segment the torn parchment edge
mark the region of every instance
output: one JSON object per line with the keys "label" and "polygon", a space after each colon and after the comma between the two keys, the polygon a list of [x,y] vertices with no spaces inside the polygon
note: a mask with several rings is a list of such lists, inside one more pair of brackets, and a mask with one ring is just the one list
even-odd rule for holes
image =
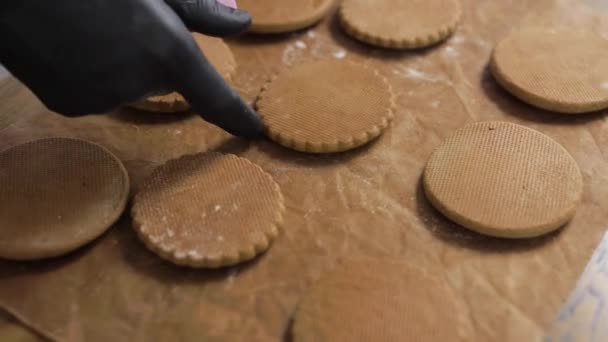
{"label": "torn parchment edge", "polygon": [[548,336],[545,337],[544,342],[563,342],[576,341],[599,342],[608,341],[608,232],[606,232],[592,256],[572,293],[550,328]]}

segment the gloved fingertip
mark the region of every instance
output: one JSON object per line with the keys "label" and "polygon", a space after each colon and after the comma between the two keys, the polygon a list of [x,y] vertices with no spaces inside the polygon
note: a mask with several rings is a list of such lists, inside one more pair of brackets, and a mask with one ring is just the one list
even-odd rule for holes
{"label": "gloved fingertip", "polygon": [[248,12],[227,6],[215,0],[165,0],[176,12],[189,29],[208,35],[222,37],[235,35],[243,32],[247,30],[251,24],[252,20]]}
{"label": "gloved fingertip", "polygon": [[253,140],[253,139],[257,139],[261,138],[264,134],[264,125],[261,119],[256,114],[256,119],[252,120],[249,129],[242,133],[244,133],[243,137]]}
{"label": "gloved fingertip", "polygon": [[208,118],[211,122],[216,124],[230,133],[236,136],[252,140],[257,139],[262,137],[264,132],[264,126],[261,119],[249,106],[245,107],[241,107],[240,112],[234,111],[231,113],[225,113],[220,117]]}
{"label": "gloved fingertip", "polygon": [[[224,98],[224,101],[218,102],[200,102],[198,106],[194,105],[194,110],[205,120],[223,129],[229,133],[236,136],[248,139],[253,139],[262,138],[264,131],[264,125],[259,115],[237,95],[228,100],[229,97]],[[193,98],[193,104],[198,102],[197,99]]]}
{"label": "gloved fingertip", "polygon": [[250,14],[246,11],[239,9],[228,7],[218,3],[218,7],[223,8],[221,17],[223,17],[222,23],[224,28],[223,35],[234,35],[239,34],[246,31],[250,27],[252,23],[252,18]]}

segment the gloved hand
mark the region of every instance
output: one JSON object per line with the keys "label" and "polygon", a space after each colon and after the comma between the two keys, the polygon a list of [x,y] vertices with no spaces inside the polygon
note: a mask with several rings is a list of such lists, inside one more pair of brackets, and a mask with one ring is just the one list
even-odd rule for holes
{"label": "gloved hand", "polygon": [[227,7],[211,0],[0,0],[0,62],[25,84],[52,110],[68,116],[105,112],[125,103],[133,102],[151,94],[172,91],[179,91],[203,118],[235,135],[252,138],[261,133],[262,125],[258,116],[222,78],[209,63],[195,43],[188,29],[212,36],[225,36],[239,33],[247,29],[251,22],[250,16],[245,12]]}

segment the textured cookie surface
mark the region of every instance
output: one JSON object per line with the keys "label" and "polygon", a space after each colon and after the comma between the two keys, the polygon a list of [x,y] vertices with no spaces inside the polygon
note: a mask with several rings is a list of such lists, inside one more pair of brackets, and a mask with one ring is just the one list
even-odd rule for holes
{"label": "textured cookie surface", "polygon": [[364,42],[382,47],[398,49],[421,48],[435,44],[446,39],[456,30],[462,14],[461,6],[458,0],[344,0],[341,6],[339,14],[342,27],[350,35]]}
{"label": "textured cookie surface", "polygon": [[434,152],[427,165],[424,174],[424,187],[427,197],[436,208],[449,218],[467,228],[489,235],[508,238],[535,237],[558,229],[572,218],[581,199],[583,184],[581,173],[575,161],[561,145],[541,133],[525,127],[505,122],[483,122],[464,127],[449,138]]}
{"label": "textured cookie surface", "polygon": [[108,229],[118,218],[124,210],[129,195],[129,182],[127,173],[120,161],[107,150],[97,145],[80,140],[64,138],[51,138],[31,142],[8,149],[0,154],[0,227],[0,257],[11,259],[24,260],[59,256],[76,249],[96,238]]}
{"label": "textured cookie surface", "polygon": [[496,80],[508,91],[523,101],[540,108],[563,113],[584,113],[608,108],[608,47],[608,41],[591,32],[560,30],[551,31],[545,30],[523,30],[511,34],[497,45],[492,55],[491,70]]}
{"label": "textured cookie surface", "polygon": [[294,342],[333,341],[337,342],[376,341],[457,341],[458,314],[455,308],[454,300],[446,286],[438,280],[405,263],[368,259],[355,259],[340,262],[337,267],[322,277],[303,298],[298,307],[294,319],[293,332]]}
{"label": "textured cookie surface", "polygon": [[[203,35],[198,33],[193,33],[193,38],[211,64],[215,67],[219,74],[226,80],[230,80],[236,69],[236,61],[229,47],[224,43],[222,39]],[[169,113],[186,111],[191,108],[189,103],[185,100],[183,96],[176,92],[168,94],[150,97],[142,101],[131,104],[130,106],[137,109],[155,112],[164,112]]]}
{"label": "textured cookie surface", "polygon": [[142,186],[135,198],[132,213],[135,228],[143,242],[152,250],[164,258],[177,264],[194,267],[221,267],[252,259],[258,254],[268,249],[272,241],[276,238],[284,209],[282,196],[278,186],[269,175],[256,165],[245,159],[232,155],[224,155],[217,153],[207,153],[187,156],[171,161],[155,170]]}
{"label": "textured cookie surface", "polygon": [[286,71],[281,74],[264,88],[256,104],[258,111],[264,122],[270,138],[282,145],[296,150],[315,153],[338,152],[358,147],[376,138],[387,128],[392,117],[393,101],[391,89],[385,79],[370,69],[338,60],[330,60],[307,63]]}
{"label": "textured cookie surface", "polygon": [[335,0],[240,0],[238,4],[240,8],[249,12],[252,17],[252,25],[249,31],[259,33],[282,33],[294,31],[302,29],[312,25],[321,20],[333,7]]}

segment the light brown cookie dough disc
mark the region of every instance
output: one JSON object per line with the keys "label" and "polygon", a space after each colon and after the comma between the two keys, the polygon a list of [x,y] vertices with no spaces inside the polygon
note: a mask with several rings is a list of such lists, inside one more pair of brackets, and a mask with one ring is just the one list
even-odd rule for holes
{"label": "light brown cookie dough disc", "polygon": [[541,133],[525,127],[505,122],[483,122],[464,127],[449,138],[434,152],[427,165],[424,174],[424,188],[428,199],[443,214],[460,225],[483,234],[507,238],[522,238],[535,237],[558,229],[572,218],[581,199],[583,184],[582,177],[576,162],[561,145]]}
{"label": "light brown cookie dough disc", "polygon": [[248,11],[252,17],[252,24],[250,31],[256,33],[281,33],[290,32],[306,28],[320,21],[333,7],[335,0],[239,0],[238,3],[239,8]]}
{"label": "light brown cookie dough disc", "polygon": [[348,34],[361,41],[377,46],[396,49],[410,49],[426,47],[447,39],[456,29],[461,17],[461,8],[459,0],[344,0],[339,11],[341,25]]}
{"label": "light brown cookie dough disc", "polygon": [[579,113],[590,112],[608,108],[608,47],[608,41],[591,32],[561,30],[557,31],[539,30],[526,30],[513,33],[497,45],[492,55],[491,70],[496,80],[508,91],[523,101],[540,108],[563,113]]}
{"label": "light brown cookie dough disc", "polygon": [[[216,69],[221,76],[226,80],[230,80],[236,69],[236,61],[229,47],[224,43],[222,39],[203,35],[198,33],[193,33],[194,39],[209,61]],[[134,108],[147,111],[168,113],[179,112],[190,110],[190,104],[178,93],[174,92],[170,94],[150,97],[145,100],[129,105]]]}
{"label": "light brown cookie dough disc", "polygon": [[301,300],[294,317],[293,334],[294,342],[307,342],[328,341],[337,342],[376,341],[398,342],[405,341],[458,341],[458,314],[453,297],[445,284],[423,272],[405,263],[367,259],[355,259],[341,262],[337,267],[322,277]]}
{"label": "light brown cookie dough disc", "polygon": [[282,223],[283,199],[279,187],[268,174],[259,167],[245,159],[232,155],[225,155],[217,153],[208,153],[187,156],[171,161],[155,170],[142,186],[135,198],[132,213],[135,228],[143,242],[152,250],[164,258],[179,265],[195,267],[218,267],[231,265],[251,259],[268,249],[278,234],[278,226]]}
{"label": "light brown cookie dough disc", "polygon": [[264,87],[256,105],[260,115],[265,124],[269,137],[282,145],[299,151],[317,153],[340,152],[358,147],[376,138],[387,128],[392,117],[393,105],[392,91],[385,79],[372,70],[364,67],[338,60],[329,60],[304,64],[286,71]]}
{"label": "light brown cookie dough disc", "polygon": [[59,256],[74,250],[95,239],[108,229],[121,216],[127,202],[129,191],[129,181],[127,173],[120,161],[107,150],[97,145],[85,141],[65,138],[51,138],[35,141],[14,147],[0,153],[0,226],[0,257],[9,259],[26,260]]}

